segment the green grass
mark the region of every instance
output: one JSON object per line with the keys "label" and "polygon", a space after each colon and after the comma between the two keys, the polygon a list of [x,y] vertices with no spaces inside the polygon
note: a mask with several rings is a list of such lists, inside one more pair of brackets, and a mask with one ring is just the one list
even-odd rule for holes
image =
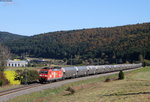
{"label": "green grass", "polygon": [[129,79],[133,79],[137,80],[135,79],[140,80],[150,80],[150,67],[144,67],[146,68],[142,68],[128,73],[128,74],[127,78]]}
{"label": "green grass", "polygon": [[[137,70],[125,73],[125,80],[115,80],[108,82],[104,82],[104,81],[108,76],[98,78],[94,78],[82,81],[75,82],[67,84],[59,88],[53,89],[49,89],[27,95],[20,96],[8,101],[9,102],[142,102],[149,102],[150,98],[150,67],[146,67]],[[75,94],[71,95],[64,95],[65,89],[70,86],[77,90],[76,91]],[[112,79],[116,79],[118,75],[116,74],[114,75],[110,75],[109,78]]]}

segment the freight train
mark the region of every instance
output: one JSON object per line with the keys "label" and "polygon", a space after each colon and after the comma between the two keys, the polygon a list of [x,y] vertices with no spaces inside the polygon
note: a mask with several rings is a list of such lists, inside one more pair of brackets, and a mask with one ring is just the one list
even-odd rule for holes
{"label": "freight train", "polygon": [[142,67],[142,66],[141,62],[140,64],[127,64],[111,65],[101,65],[93,66],[95,65],[91,66],[82,66],[66,67],[46,67],[42,68],[39,72],[39,81],[42,83],[53,81],[61,80],[63,79],[74,78],[78,77],[91,75],[105,73],[118,71],[123,70],[133,69]]}

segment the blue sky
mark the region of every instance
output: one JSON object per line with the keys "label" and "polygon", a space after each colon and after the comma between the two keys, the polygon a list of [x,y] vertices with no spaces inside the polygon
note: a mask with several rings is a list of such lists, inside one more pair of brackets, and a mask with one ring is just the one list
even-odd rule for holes
{"label": "blue sky", "polygon": [[5,0],[0,0],[0,31],[6,31],[17,34],[23,35],[27,35],[29,36],[42,33],[57,31],[66,30],[70,30],[87,28],[106,27],[120,26],[123,25],[141,23],[146,22],[150,22],[150,0],[12,0],[12,2],[2,2]]}

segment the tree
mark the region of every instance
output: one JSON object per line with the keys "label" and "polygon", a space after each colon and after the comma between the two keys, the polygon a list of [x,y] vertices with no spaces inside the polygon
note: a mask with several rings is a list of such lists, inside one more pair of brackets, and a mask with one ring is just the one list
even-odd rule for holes
{"label": "tree", "polygon": [[7,62],[7,60],[10,56],[10,54],[8,48],[3,46],[0,44],[0,71],[4,71],[5,66]]}
{"label": "tree", "polygon": [[37,71],[35,70],[30,70],[24,69],[26,70],[16,70],[17,74],[16,78],[14,79],[22,81],[21,82],[21,84],[28,84],[33,83],[33,82],[38,80],[39,79],[39,75]]}
{"label": "tree", "polygon": [[[20,56],[22,54],[28,52],[28,56],[29,55],[33,57],[37,57],[59,59],[64,59],[64,58],[68,59],[72,56],[74,59],[69,61],[71,62],[75,61],[75,65],[77,61],[77,64],[84,61],[88,59],[90,64],[95,64],[95,62],[89,60],[89,59],[93,59],[92,60],[96,58],[101,59],[99,64],[110,64],[115,63],[115,59],[117,63],[124,63],[127,61],[131,62],[130,63],[139,61],[140,56],[140,60],[145,59],[150,60],[150,31],[149,26],[150,28],[150,23],[145,23],[143,24],[129,25],[117,27],[103,28],[84,29],[80,30],[65,31],[57,32],[51,32],[21,39],[15,40],[8,40],[3,43],[8,46],[11,50],[11,52],[15,54]],[[79,57],[77,56],[76,58],[76,55],[80,55]]]}
{"label": "tree", "polygon": [[144,61],[144,58],[142,54],[140,54],[139,57],[139,61],[142,62]]}

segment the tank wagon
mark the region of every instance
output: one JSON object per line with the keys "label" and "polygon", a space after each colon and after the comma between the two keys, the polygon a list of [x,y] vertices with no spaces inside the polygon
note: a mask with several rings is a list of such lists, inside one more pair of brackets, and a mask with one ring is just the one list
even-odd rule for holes
{"label": "tank wagon", "polygon": [[84,66],[68,67],[48,67],[42,68],[39,72],[39,78],[40,76],[39,80],[41,83],[51,81],[56,81],[62,79],[74,78],[78,77],[91,75],[105,73],[113,72],[123,70],[133,69],[142,67],[142,66],[141,62],[140,64],[127,64],[111,65],[104,65],[88,66]]}

